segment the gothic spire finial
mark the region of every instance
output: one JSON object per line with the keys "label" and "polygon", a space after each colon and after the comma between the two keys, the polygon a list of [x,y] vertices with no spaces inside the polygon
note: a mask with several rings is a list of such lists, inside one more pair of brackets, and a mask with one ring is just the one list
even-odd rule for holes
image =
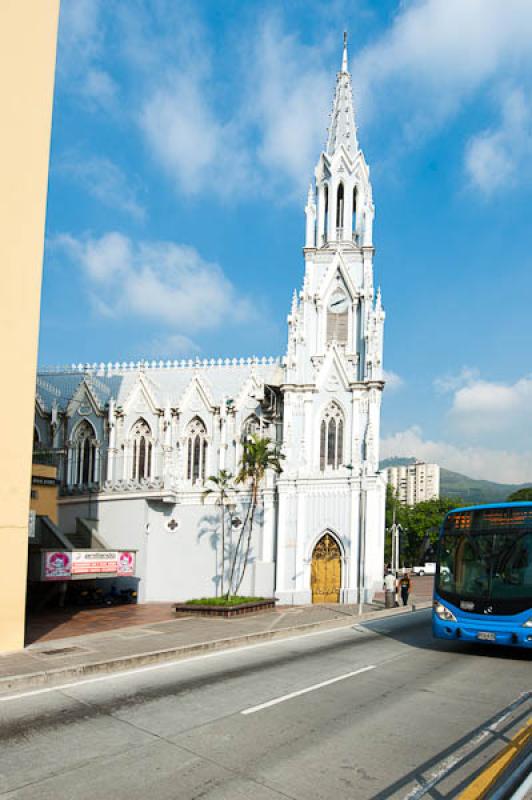
{"label": "gothic spire finial", "polygon": [[342,65],[340,70],[337,74],[337,80],[329,129],[326,146],[326,153],[331,156],[343,146],[353,159],[358,150],[356,126],[353,105],[351,78],[348,67],[347,32],[344,32]]}
{"label": "gothic spire finial", "polygon": [[347,31],[344,31],[343,38],[343,53],[341,73],[348,73],[348,65],[347,42]]}

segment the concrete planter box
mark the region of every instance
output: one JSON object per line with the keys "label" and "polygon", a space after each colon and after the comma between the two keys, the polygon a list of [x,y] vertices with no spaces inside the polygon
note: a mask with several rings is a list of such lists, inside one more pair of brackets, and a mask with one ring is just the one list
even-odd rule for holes
{"label": "concrete planter box", "polygon": [[230,606],[217,606],[193,604],[176,604],[175,609],[176,613],[181,614],[217,617],[230,617],[270,610],[275,608],[276,598],[269,598],[259,601],[246,603]]}

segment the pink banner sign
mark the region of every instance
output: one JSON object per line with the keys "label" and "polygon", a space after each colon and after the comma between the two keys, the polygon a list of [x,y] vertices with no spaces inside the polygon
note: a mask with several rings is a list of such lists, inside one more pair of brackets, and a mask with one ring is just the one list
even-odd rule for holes
{"label": "pink banner sign", "polygon": [[117,553],[114,551],[103,552],[97,551],[74,551],[72,554],[72,575],[101,574],[117,574]]}
{"label": "pink banner sign", "polygon": [[66,551],[51,552],[47,551],[43,553],[43,564],[44,580],[62,580],[71,577],[72,571],[72,567],[71,554]]}
{"label": "pink banner sign", "polygon": [[117,576],[133,576],[135,573],[135,552],[122,551],[118,552],[117,567]]}

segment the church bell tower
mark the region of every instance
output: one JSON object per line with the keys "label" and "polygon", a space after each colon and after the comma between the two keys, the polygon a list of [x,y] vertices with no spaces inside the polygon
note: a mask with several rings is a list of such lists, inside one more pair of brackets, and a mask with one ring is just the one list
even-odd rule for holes
{"label": "church bell tower", "polygon": [[[277,583],[276,594],[282,602],[358,602],[369,598],[382,583],[385,483],[378,471],[381,397],[384,385],[382,367],[384,313],[379,289],[375,293],[373,277],[373,234],[374,208],[369,168],[358,142],[345,33],[342,61],[337,77],[327,141],[317,163],[307,197],[304,257],[305,272],[302,290],[294,293],[288,321],[288,340],[284,387],[284,471],[278,482],[279,504]],[[334,568],[322,565],[322,559],[336,560]]]}

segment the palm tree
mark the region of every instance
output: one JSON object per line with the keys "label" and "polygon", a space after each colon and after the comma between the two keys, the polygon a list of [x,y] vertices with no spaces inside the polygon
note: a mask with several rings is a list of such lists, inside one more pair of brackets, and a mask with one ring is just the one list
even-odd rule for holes
{"label": "palm tree", "polygon": [[240,469],[235,481],[240,484],[249,484],[250,490],[250,501],[245,520],[242,526],[233,559],[229,582],[229,592],[231,591],[237,560],[247,525],[247,536],[243,558],[243,564],[241,573],[235,589],[236,595],[242,583],[248,563],[255,513],[258,502],[260,488],[268,469],[272,469],[278,474],[282,472],[281,461],[284,457],[280,452],[278,447],[268,438],[253,434],[244,440]]}
{"label": "palm tree", "polygon": [[216,494],[216,503],[220,506],[221,512],[221,543],[222,559],[221,582],[221,595],[224,595],[225,554],[225,510],[227,501],[234,490],[232,473],[227,470],[222,469],[215,475],[209,477],[207,482],[215,485],[211,488],[207,488],[204,492],[204,497],[212,494]]}

